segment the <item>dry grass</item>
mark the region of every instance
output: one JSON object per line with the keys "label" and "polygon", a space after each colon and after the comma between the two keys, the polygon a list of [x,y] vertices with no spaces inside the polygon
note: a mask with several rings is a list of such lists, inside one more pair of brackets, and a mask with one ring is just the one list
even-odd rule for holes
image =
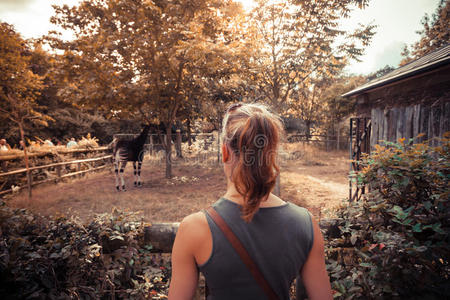
{"label": "dry grass", "polygon": [[[139,188],[133,187],[133,167],[128,163],[125,173],[127,192],[116,192],[113,169],[64,182],[39,186],[34,189],[32,202],[28,202],[25,191],[12,197],[8,202],[13,207],[26,207],[36,212],[46,215],[76,215],[86,222],[96,213],[110,212],[114,207],[130,211],[139,211],[146,222],[180,222],[184,216],[202,209],[213,203],[225,192],[226,183],[221,166],[217,164],[217,154],[212,152],[207,155],[189,159],[179,159],[174,161],[173,172],[174,177],[169,180],[165,178],[164,160],[161,154],[145,159],[142,171],[143,187]],[[324,152],[299,143],[285,145],[285,153],[281,160],[281,195],[283,199],[308,208],[316,217],[321,217],[329,210],[339,205],[348,194],[348,185],[347,181],[348,165],[345,152]]]}

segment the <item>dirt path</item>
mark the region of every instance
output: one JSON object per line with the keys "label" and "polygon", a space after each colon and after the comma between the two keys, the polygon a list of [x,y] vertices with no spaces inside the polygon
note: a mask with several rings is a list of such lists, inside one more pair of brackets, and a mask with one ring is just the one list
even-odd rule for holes
{"label": "dirt path", "polygon": [[324,165],[310,165],[302,163],[302,161],[287,165],[281,174],[282,195],[284,199],[308,208],[315,216],[320,217],[328,214],[330,210],[340,205],[348,195],[348,180],[346,175],[348,170],[346,159],[338,157]]}
{"label": "dirt path", "polygon": [[[129,211],[139,211],[147,222],[180,222],[184,216],[197,211],[216,201],[225,191],[226,184],[221,167],[212,164],[208,166],[197,164],[181,164],[173,166],[173,173],[175,177],[169,180],[164,178],[164,169],[161,164],[146,162],[143,166],[142,176],[144,180],[143,187],[137,188],[132,186],[133,177],[131,164],[127,166],[125,173],[128,190],[124,192],[115,192],[114,174],[111,170],[89,175],[83,178],[60,183],[36,187],[33,191],[33,198],[31,202],[27,201],[24,193],[15,196],[8,201],[9,205],[16,207],[26,207],[38,213],[45,215],[76,215],[86,222],[95,214],[109,212],[115,207]],[[348,165],[343,153],[327,154],[327,159],[319,161],[305,157],[299,160],[289,160],[281,163],[281,197],[286,200],[308,208],[317,217],[321,217],[328,209],[338,206],[347,195],[348,191],[347,179]]]}

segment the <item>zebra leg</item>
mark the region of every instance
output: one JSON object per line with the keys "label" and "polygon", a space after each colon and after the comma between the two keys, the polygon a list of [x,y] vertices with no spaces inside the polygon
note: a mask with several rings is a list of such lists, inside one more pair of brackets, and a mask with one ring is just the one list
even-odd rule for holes
{"label": "zebra leg", "polygon": [[125,186],[124,176],[123,175],[125,167],[127,163],[126,159],[125,161],[122,161],[120,165],[120,175],[122,186],[122,190],[125,191],[126,191]]}
{"label": "zebra leg", "polygon": [[138,186],[142,186],[141,182],[141,178],[140,177],[141,173],[142,161],[140,160],[139,159],[138,164],[137,176],[138,182]]}
{"label": "zebra leg", "polygon": [[136,165],[136,161],[133,161],[134,178],[134,186],[137,186],[137,174]]}
{"label": "zebra leg", "polygon": [[119,191],[120,191],[119,178],[119,172],[118,168],[119,163],[115,158],[114,163],[115,180],[116,186],[116,190]]}

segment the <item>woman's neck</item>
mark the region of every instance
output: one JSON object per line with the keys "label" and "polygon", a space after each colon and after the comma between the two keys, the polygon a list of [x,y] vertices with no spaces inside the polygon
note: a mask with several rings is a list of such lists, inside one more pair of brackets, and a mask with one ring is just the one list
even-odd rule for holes
{"label": "woman's neck", "polygon": [[[238,192],[234,184],[230,181],[228,181],[227,184],[227,190],[223,197],[224,198],[236,203],[240,205],[243,205],[244,201],[244,197]],[[279,206],[285,204],[286,202],[282,200],[278,197],[271,193],[270,193],[266,200],[260,203],[260,207],[266,207]]]}
{"label": "woman's neck", "polygon": [[224,196],[223,197],[229,200],[241,205],[244,203],[244,199],[242,195],[238,192],[234,184],[230,181],[228,181],[227,186],[227,190]]}

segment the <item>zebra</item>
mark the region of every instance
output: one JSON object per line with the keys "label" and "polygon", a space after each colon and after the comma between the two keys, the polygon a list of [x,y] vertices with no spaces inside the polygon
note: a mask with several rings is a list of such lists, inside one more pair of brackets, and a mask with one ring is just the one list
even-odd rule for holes
{"label": "zebra", "polygon": [[[140,177],[142,164],[144,153],[144,146],[150,129],[150,125],[145,125],[142,131],[139,136],[130,141],[124,140],[118,140],[114,141],[113,146],[113,156],[115,172],[116,186],[117,191],[120,191],[120,183],[121,183],[123,191],[126,191],[125,187],[125,183],[123,175],[124,170],[128,161],[132,161],[134,170],[134,186],[142,186]],[[137,161],[137,167],[135,166]]]}

